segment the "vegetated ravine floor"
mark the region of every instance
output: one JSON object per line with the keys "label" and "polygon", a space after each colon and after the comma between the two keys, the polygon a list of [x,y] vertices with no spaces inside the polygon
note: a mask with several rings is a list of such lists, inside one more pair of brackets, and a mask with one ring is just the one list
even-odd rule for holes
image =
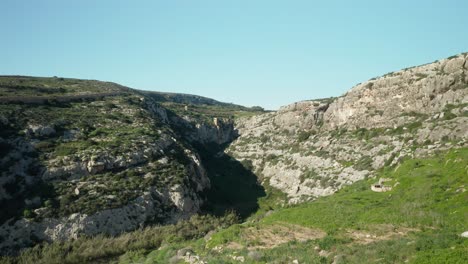
{"label": "vegetated ravine floor", "polygon": [[[377,178],[362,180],[342,189],[335,194],[309,203],[276,209],[265,214],[265,206],[271,209],[265,198],[276,199],[275,195],[258,198],[258,212],[242,223],[235,225],[233,215],[220,218],[206,216],[193,218],[173,226],[154,227],[129,233],[117,238],[85,238],[65,243],[56,243],[24,251],[19,258],[2,258],[0,262],[27,263],[77,263],[102,261],[120,263],[332,263],[468,263],[468,239],[461,237],[461,233],[468,230],[468,194],[466,190],[468,182],[468,148],[463,148],[438,153],[434,156],[422,159],[408,159],[398,166],[385,168],[377,173]],[[380,178],[388,178],[393,187],[392,191],[380,193],[371,191],[370,187]]]}
{"label": "vegetated ravine floor", "polygon": [[[423,159],[406,160],[400,166],[382,169],[376,178],[361,181],[343,189],[331,196],[320,198],[313,202],[274,211],[260,220],[253,218],[254,220],[235,225],[215,233],[208,238],[195,241],[169,245],[144,257],[136,257],[149,263],[162,255],[174,257],[181,248],[190,248],[191,254],[208,263],[237,263],[242,259],[246,263],[316,263],[468,263],[468,240],[459,235],[468,229],[468,194],[466,190],[468,182],[468,148],[453,150]],[[370,186],[382,177],[388,178],[394,187],[390,192],[379,193],[371,191]]]}

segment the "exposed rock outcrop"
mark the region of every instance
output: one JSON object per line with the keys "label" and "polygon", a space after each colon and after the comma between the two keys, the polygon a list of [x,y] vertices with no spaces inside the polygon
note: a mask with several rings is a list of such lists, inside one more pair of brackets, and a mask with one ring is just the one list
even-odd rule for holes
{"label": "exposed rock outcrop", "polygon": [[228,149],[229,154],[241,160],[251,160],[256,172],[263,181],[287,194],[291,204],[312,199],[316,197],[331,194],[343,186],[364,178],[373,176],[373,171],[386,165],[393,165],[405,157],[423,156],[439,149],[446,149],[458,146],[466,146],[468,137],[468,87],[467,54],[462,54],[441,61],[388,74],[357,85],[344,95],[338,98],[298,102],[281,108],[276,113],[269,113],[239,120],[236,124],[240,136]]}
{"label": "exposed rock outcrop", "polygon": [[174,116],[171,120],[171,124],[176,127],[187,140],[201,144],[213,143],[218,145],[222,145],[228,143],[232,141],[238,136],[237,131],[234,126],[234,120],[230,119],[214,118],[208,122],[192,119],[188,117],[182,117]]}
{"label": "exposed rock outcrop", "polygon": [[331,103],[324,117],[324,126],[330,128],[344,127],[351,128],[365,127],[369,128],[398,126],[405,122],[404,114],[414,113],[425,114],[441,113],[447,104],[462,104],[467,102],[466,92],[468,81],[466,70],[463,66],[467,59],[465,55],[460,55],[455,58],[442,60],[437,62],[388,74],[370,81],[355,86],[344,96]]}
{"label": "exposed rock outcrop", "polygon": [[[467,53],[441,61],[388,74],[358,85],[341,97],[299,102],[283,107],[279,111],[239,119],[234,122],[230,112],[215,118],[213,113],[225,104],[203,98],[138,92],[108,83],[88,81],[68,80],[69,86],[64,89],[61,80],[47,80],[49,85],[38,92],[40,96],[20,102],[32,105],[17,104],[9,98],[0,101],[7,104],[0,106],[0,201],[2,208],[0,228],[0,251],[9,253],[42,240],[50,241],[72,239],[84,235],[95,235],[103,233],[114,235],[142,227],[149,223],[171,223],[199,212],[204,202],[202,193],[210,187],[210,181],[196,149],[200,145],[224,145],[236,139],[226,151],[231,157],[250,165],[263,183],[284,192],[291,203],[299,203],[332,194],[344,186],[373,175],[377,169],[398,164],[403,158],[423,156],[441,150],[468,145],[468,68]],[[215,108],[201,108],[196,113],[183,103],[213,103]],[[14,92],[16,77],[8,77],[8,88]],[[99,93],[100,85],[107,87],[108,94]],[[174,104],[170,110],[156,101]],[[62,100],[52,100],[46,95],[50,92]],[[27,77],[21,77],[21,83],[28,82]],[[76,92],[78,88],[83,89],[83,94]],[[235,106],[236,111],[244,108]]]}
{"label": "exposed rock outcrop", "polygon": [[[116,234],[137,229],[151,223],[162,224],[176,222],[199,212],[204,202],[202,193],[210,187],[210,181],[198,155],[187,138],[175,131],[175,126],[170,122],[166,109],[153,100],[135,92],[128,91],[120,96],[94,98],[90,101],[79,101],[72,104],[57,102],[45,106],[20,104],[0,105],[1,126],[0,143],[0,201],[2,208],[0,228],[0,250],[1,254],[12,253],[23,247],[32,245],[42,240],[51,241],[73,239],[81,235]],[[217,123],[206,129],[201,137],[194,133],[196,139],[204,137],[200,142],[224,142],[229,136],[224,136],[225,124]],[[15,116],[9,120],[4,116]]]}
{"label": "exposed rock outcrop", "polygon": [[32,125],[29,125],[28,129],[25,131],[26,135],[38,137],[47,137],[52,135],[56,133],[55,129],[51,126]]}
{"label": "exposed rock outcrop", "polygon": [[192,135],[193,140],[204,144],[207,143],[215,143],[220,145],[231,142],[237,135],[234,126],[234,120],[226,120],[215,118],[214,119],[212,124],[200,123],[195,124],[195,131]]}
{"label": "exposed rock outcrop", "polygon": [[[141,227],[148,223],[157,223],[162,221],[166,223],[173,223],[199,212],[204,200],[198,194],[210,187],[210,182],[207,176],[198,156],[190,150],[185,150],[189,161],[187,165],[187,173],[183,184],[177,184],[159,189],[151,186],[140,196],[123,207],[103,210],[90,215],[82,213],[74,213],[68,216],[59,218],[47,218],[38,221],[23,219],[16,221],[10,220],[0,226],[0,251],[4,253],[13,253],[17,248],[32,245],[38,240],[54,241],[72,239],[82,235],[90,236],[104,233],[111,235],[115,235]],[[95,161],[91,171],[87,170],[83,162],[80,169],[74,171],[79,177],[83,177],[90,173],[101,173],[96,167]],[[50,177],[51,171],[56,174],[53,178],[68,176],[70,172],[65,169],[61,170],[52,170],[48,169],[44,175]],[[81,195],[80,190],[87,183],[83,183],[74,189],[75,196]],[[101,162],[100,169],[105,170],[108,163]],[[41,214],[46,208],[40,208],[35,210],[37,214]],[[37,196],[36,201],[41,205],[41,200]],[[85,193],[82,195],[90,195]]]}
{"label": "exposed rock outcrop", "polygon": [[[170,222],[174,222],[186,218],[195,213],[198,212],[203,201],[187,186],[177,185],[168,190],[158,190],[153,188],[127,205],[120,208],[103,210],[91,215],[76,213],[66,217],[58,218],[47,218],[38,222],[26,219],[22,219],[15,222],[9,221],[0,227],[0,237],[2,237],[0,244],[0,250],[4,253],[13,253],[17,248],[32,245],[38,240],[53,241],[62,241],[70,239],[75,239],[82,235],[93,236],[99,234],[117,235],[127,231],[131,231],[141,227],[148,223],[158,222],[160,218]],[[209,187],[209,181],[205,175],[199,175],[201,181],[198,183],[201,191]]]}

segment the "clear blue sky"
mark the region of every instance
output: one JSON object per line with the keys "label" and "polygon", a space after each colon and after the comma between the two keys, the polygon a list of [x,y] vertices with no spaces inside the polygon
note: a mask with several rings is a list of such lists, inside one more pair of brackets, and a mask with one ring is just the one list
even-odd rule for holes
{"label": "clear blue sky", "polygon": [[355,84],[385,73],[406,67],[430,62],[468,50],[468,0],[415,1],[403,0],[381,1],[338,1],[210,0],[123,1],[87,0],[74,1],[56,0],[0,0],[0,75],[58,76],[112,81],[135,88],[196,94],[249,106],[258,105],[271,109],[300,100],[341,95]]}

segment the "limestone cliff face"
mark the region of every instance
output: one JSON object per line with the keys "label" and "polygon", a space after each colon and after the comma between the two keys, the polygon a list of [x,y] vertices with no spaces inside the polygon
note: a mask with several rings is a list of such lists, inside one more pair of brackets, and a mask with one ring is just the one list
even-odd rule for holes
{"label": "limestone cliff face", "polygon": [[[210,183],[198,158],[194,153],[188,152],[192,159],[187,177],[192,182],[188,185],[178,184],[162,188],[150,187],[140,196],[122,207],[103,210],[90,215],[83,213],[74,213],[68,216],[59,218],[45,218],[39,221],[35,221],[28,219],[23,219],[16,221],[10,220],[0,226],[0,236],[2,240],[0,244],[0,250],[5,253],[13,252],[18,248],[34,245],[38,240],[53,241],[62,241],[77,238],[82,235],[92,236],[100,234],[116,235],[143,227],[149,223],[157,223],[162,220],[166,223],[174,223],[198,212],[204,201],[196,194],[210,187]],[[197,186],[195,190],[191,189],[193,185]],[[40,214],[41,208],[35,211]]]}
{"label": "limestone cliff face", "polygon": [[[230,111],[247,108],[190,95],[162,94],[134,90],[111,83],[73,79],[0,76],[0,170],[0,253],[9,253],[42,240],[50,241],[72,239],[82,235],[110,234],[115,235],[151,224],[173,223],[199,212],[204,202],[204,194],[211,184],[195,147],[206,144],[224,145],[237,137]],[[178,115],[176,110],[179,103],[195,103],[199,112],[185,111]],[[177,105],[171,109],[163,106],[162,102]],[[25,96],[17,96],[25,89],[30,92]],[[223,115],[218,118],[218,109],[224,110]]]}
{"label": "limestone cliff face", "polygon": [[424,155],[436,150],[466,145],[468,136],[468,69],[467,54],[462,54],[451,58],[389,74],[357,85],[341,97],[321,100],[299,102],[281,108],[276,112],[239,120],[236,124],[240,137],[226,150],[239,160],[251,160],[257,173],[263,181],[287,194],[291,204],[313,199],[318,196],[330,195],[343,186],[372,175],[375,170],[385,165],[397,164],[401,158]]}
{"label": "limestone cliff face", "polygon": [[237,136],[237,132],[234,126],[234,122],[232,119],[214,118],[207,122],[198,120],[185,116],[182,117],[176,116],[171,118],[171,124],[175,126],[178,131],[188,140],[191,142],[195,142],[199,144],[206,144],[211,143],[221,145],[228,143],[235,139]]}
{"label": "limestone cliff face", "polygon": [[[202,193],[210,187],[210,181],[198,154],[187,139],[176,131],[165,108],[138,93],[132,93],[108,98],[99,97],[82,101],[67,102],[23,104],[9,103],[0,106],[0,204],[2,209],[0,215],[0,253],[12,253],[20,248],[33,245],[42,240],[52,241],[72,239],[82,235],[110,234],[115,235],[151,224],[173,223],[199,212],[204,200]],[[214,130],[203,134],[205,139],[220,142],[228,138],[222,134],[222,125],[213,124]]]}
{"label": "limestone cliff face", "polygon": [[[278,112],[257,115],[232,121],[230,110],[219,118],[213,118],[221,106],[199,109],[195,112],[175,106],[170,110],[155,101],[155,97],[108,83],[74,80],[20,78],[14,77],[0,78],[0,90],[12,92],[18,87],[48,92],[21,102],[20,97],[0,99],[0,223],[0,252],[9,253],[42,240],[50,241],[72,239],[82,235],[108,234],[113,235],[139,228],[152,223],[171,223],[198,212],[204,202],[202,193],[210,187],[210,182],[196,149],[199,144],[226,144],[237,138],[225,152],[239,160],[250,160],[261,181],[287,194],[290,203],[298,203],[333,193],[342,187],[366,177],[372,177],[376,169],[397,164],[406,157],[423,156],[434,151],[468,145],[468,70],[467,53],[441,61],[392,73],[358,85],[339,98],[298,102],[281,108]],[[100,92],[103,84],[110,89],[111,95]],[[61,100],[51,100],[48,95],[56,92]],[[42,82],[48,83],[43,88],[34,86]],[[84,94],[83,89],[92,89]]]}
{"label": "limestone cliff face", "polygon": [[209,143],[215,143],[219,145],[231,142],[237,135],[234,126],[234,121],[229,119],[222,119],[214,118],[212,124],[200,123],[195,124],[195,132],[193,135],[193,140],[200,142],[204,144]]}
{"label": "limestone cliff face", "polygon": [[327,128],[345,127],[350,128],[364,127],[369,128],[398,126],[407,121],[402,115],[410,113],[433,114],[442,112],[447,104],[466,104],[468,99],[466,93],[468,78],[467,70],[468,64],[466,55],[460,55],[454,58],[441,60],[433,63],[396,72],[365,82],[354,87],[347,93],[330,104],[329,108],[324,115],[324,123]]}

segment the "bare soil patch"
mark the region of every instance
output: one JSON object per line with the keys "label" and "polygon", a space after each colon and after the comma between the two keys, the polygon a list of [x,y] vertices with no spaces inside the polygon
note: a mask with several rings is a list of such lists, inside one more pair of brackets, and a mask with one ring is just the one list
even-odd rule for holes
{"label": "bare soil patch", "polygon": [[346,235],[353,239],[355,243],[362,244],[367,244],[379,241],[387,240],[391,240],[397,238],[406,236],[410,232],[415,232],[420,230],[413,228],[399,227],[395,227],[392,225],[387,225],[381,224],[383,225],[375,225],[370,228],[370,230],[347,230]]}
{"label": "bare soil patch", "polygon": [[[272,225],[256,227],[251,227],[247,228],[242,231],[242,239],[246,242],[248,250],[261,249],[266,249],[273,248],[285,243],[293,241],[306,242],[304,241],[319,239],[325,237],[326,233],[319,229],[313,229],[286,223],[280,223]],[[225,247],[227,248],[236,249],[240,249],[241,245],[238,243],[232,242]]]}

